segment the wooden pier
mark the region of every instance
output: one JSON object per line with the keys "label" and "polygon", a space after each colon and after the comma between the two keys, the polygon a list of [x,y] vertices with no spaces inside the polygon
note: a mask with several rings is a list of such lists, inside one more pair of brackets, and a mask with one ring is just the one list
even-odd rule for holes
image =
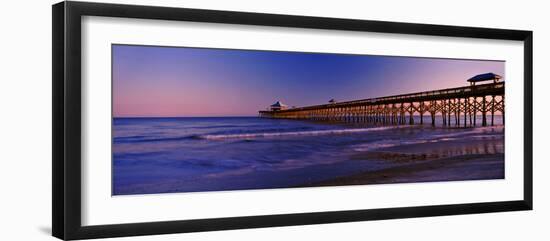
{"label": "wooden pier", "polygon": [[[387,125],[394,125],[415,124],[414,116],[420,116],[419,124],[424,124],[424,115],[431,116],[431,125],[436,125],[436,118],[441,118],[444,126],[479,126],[495,125],[495,113],[502,115],[502,124],[504,124],[504,82],[494,82],[494,83],[461,87],[383,97],[340,102],[331,101],[331,103],[311,106],[282,109],[259,111],[260,117],[273,118],[298,119],[324,121],[369,123]],[[475,117],[481,115],[481,123],[478,123]]]}

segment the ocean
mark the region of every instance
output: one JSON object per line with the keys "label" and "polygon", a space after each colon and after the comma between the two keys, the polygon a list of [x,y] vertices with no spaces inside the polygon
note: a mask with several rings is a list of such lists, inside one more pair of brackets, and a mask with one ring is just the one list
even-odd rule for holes
{"label": "ocean", "polygon": [[[410,165],[410,162],[394,161],[363,154],[374,152],[388,151],[414,153],[419,151],[425,156],[448,157],[470,155],[489,155],[503,159],[504,147],[504,129],[501,116],[495,116],[496,127],[480,127],[481,117],[477,120],[478,127],[444,127],[438,122],[435,128],[431,126],[429,118],[425,116],[424,125],[380,126],[345,123],[333,123],[252,117],[203,117],[169,118],[113,118],[112,163],[112,194],[116,195],[257,189],[296,187],[366,172],[374,172],[402,165]],[[503,170],[503,161],[491,165]],[[438,148],[427,148],[436,144]],[[417,116],[415,123],[420,123]]]}

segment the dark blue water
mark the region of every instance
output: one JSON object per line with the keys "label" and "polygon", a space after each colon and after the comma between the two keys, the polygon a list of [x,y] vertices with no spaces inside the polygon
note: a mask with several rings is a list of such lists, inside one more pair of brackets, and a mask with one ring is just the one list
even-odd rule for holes
{"label": "dark blue water", "polygon": [[[350,160],[351,156],[376,149],[436,141],[440,142],[461,138],[482,138],[495,135],[499,138],[503,138],[503,128],[433,128],[426,124],[422,126],[391,126],[387,127],[346,124],[334,124],[303,121],[246,117],[226,118],[114,118],[113,123],[113,195],[177,192],[212,191],[293,187],[304,184],[371,170],[386,168],[394,164],[378,160]],[[504,152],[501,148],[492,152]],[[430,122],[425,116],[425,124]],[[500,125],[501,119],[496,117]]]}

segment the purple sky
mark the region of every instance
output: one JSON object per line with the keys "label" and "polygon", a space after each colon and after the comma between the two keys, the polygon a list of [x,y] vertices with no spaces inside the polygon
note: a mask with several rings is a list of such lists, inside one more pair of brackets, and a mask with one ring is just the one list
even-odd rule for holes
{"label": "purple sky", "polygon": [[332,98],[342,101],[375,97],[462,86],[467,86],[466,79],[481,73],[492,72],[504,76],[504,61],[463,60],[378,56],[261,51],[141,46],[113,45],[113,105],[115,117],[168,117],[201,116],[256,116],[258,111],[264,109],[278,100],[290,106],[302,106],[326,103]]}

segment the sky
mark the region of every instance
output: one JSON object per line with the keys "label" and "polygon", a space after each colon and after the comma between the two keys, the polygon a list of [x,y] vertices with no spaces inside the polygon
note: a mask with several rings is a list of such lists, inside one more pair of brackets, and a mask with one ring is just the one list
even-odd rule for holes
{"label": "sky", "polygon": [[408,57],[291,52],[170,47],[119,45],[112,45],[113,93],[113,117],[172,117],[257,116],[259,110],[265,110],[270,105],[279,100],[286,105],[299,107],[326,103],[331,99],[345,101],[464,86],[468,85],[466,79],[478,74],[492,72],[505,77],[503,61],[445,59]]}

